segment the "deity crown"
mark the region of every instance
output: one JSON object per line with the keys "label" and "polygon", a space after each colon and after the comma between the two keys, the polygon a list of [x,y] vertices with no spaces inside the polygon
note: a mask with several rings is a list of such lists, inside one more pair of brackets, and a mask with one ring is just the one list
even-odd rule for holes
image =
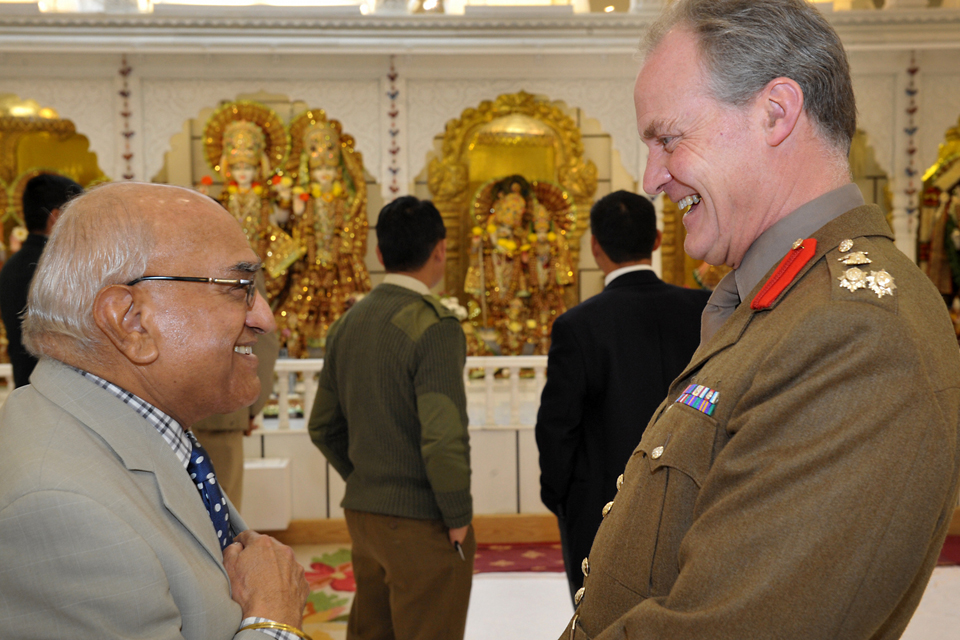
{"label": "deity crown", "polygon": [[232,122],[225,127],[223,137],[223,146],[226,164],[231,166],[242,162],[255,166],[260,165],[265,147],[265,137],[261,128],[255,123],[241,120]]}

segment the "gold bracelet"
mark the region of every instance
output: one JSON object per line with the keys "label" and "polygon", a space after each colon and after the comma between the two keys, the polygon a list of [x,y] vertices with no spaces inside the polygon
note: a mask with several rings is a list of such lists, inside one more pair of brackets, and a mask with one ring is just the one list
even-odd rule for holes
{"label": "gold bracelet", "polygon": [[239,629],[237,633],[247,630],[270,629],[275,629],[289,632],[294,634],[305,640],[312,640],[312,638],[307,634],[293,626],[275,622],[261,622],[248,625]]}

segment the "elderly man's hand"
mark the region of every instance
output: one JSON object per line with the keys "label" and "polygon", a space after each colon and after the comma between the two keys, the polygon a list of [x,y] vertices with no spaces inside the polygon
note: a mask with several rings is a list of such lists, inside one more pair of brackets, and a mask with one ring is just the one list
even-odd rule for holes
{"label": "elderly man's hand", "polygon": [[224,550],[224,564],[231,582],[233,600],[240,604],[244,618],[253,616],[261,617],[300,628],[305,604],[309,591],[303,569],[296,561],[292,550],[271,537],[247,530],[237,536],[234,543]]}

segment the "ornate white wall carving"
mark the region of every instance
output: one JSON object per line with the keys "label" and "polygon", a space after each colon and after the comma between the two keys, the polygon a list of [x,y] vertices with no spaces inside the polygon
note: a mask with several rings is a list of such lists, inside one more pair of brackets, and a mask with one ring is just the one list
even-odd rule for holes
{"label": "ornate white wall carving", "polygon": [[73,80],[58,78],[18,78],[4,78],[0,83],[0,92],[17,94],[21,99],[35,99],[41,106],[54,108],[61,118],[68,119],[75,124],[77,132],[87,137],[90,143],[90,151],[96,153],[99,167],[114,180],[120,176],[115,175],[116,143],[114,125],[115,86],[112,78]]}
{"label": "ornate white wall carving", "polygon": [[873,149],[878,163],[891,178],[898,165],[894,159],[895,133],[893,126],[896,121],[897,75],[896,70],[888,73],[876,74],[853,74],[852,78],[858,109],[858,127],[866,132],[868,143]]}
{"label": "ornate white wall carving", "polygon": [[610,135],[614,146],[620,154],[623,167],[637,179],[639,143],[633,104],[633,79],[614,79],[600,80],[568,80],[546,79],[510,80],[407,80],[410,175],[418,175],[428,163],[428,154],[433,150],[433,137],[444,133],[446,121],[459,118],[464,109],[476,107],[482,100],[492,100],[502,94],[523,91],[547,96],[551,101],[563,101],[568,107],[581,109],[585,116],[598,120],[604,131]]}
{"label": "ornate white wall carving", "polygon": [[370,173],[379,179],[381,151],[379,81],[325,81],[299,82],[272,80],[262,80],[254,78],[221,81],[215,80],[169,80],[144,78],[143,83],[144,103],[146,178],[151,178],[162,168],[165,154],[170,148],[170,137],[182,131],[185,120],[197,117],[203,108],[217,106],[220,101],[235,99],[238,95],[254,93],[258,91],[285,95],[293,100],[302,100],[312,107],[325,109],[329,117],[340,120],[344,131],[355,137],[357,149],[363,154],[365,166]]}

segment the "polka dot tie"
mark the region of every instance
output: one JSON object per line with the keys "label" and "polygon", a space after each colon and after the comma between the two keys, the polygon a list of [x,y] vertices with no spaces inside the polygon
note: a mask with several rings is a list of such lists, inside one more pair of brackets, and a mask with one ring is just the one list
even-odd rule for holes
{"label": "polka dot tie", "polygon": [[222,549],[233,542],[233,537],[230,530],[228,509],[224,498],[217,483],[213,466],[206,452],[191,432],[187,432],[188,437],[192,440],[193,447],[187,467],[187,471],[198,490],[210,516]]}

